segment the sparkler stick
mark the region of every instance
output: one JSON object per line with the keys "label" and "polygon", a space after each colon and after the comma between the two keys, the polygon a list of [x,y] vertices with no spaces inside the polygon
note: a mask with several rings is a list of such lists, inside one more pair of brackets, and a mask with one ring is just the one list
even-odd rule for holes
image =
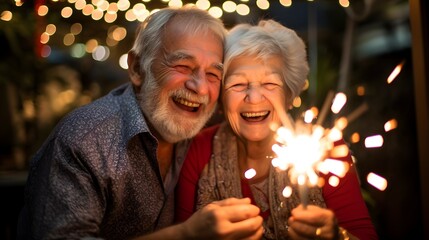
{"label": "sparkler stick", "polygon": [[360,105],[360,106],[347,116],[348,123],[352,122],[353,121],[359,117],[365,112],[369,109],[367,102]]}
{"label": "sparkler stick", "polygon": [[301,201],[302,206],[303,204],[303,209],[306,209],[309,201],[308,198],[308,187],[306,183],[307,182],[303,182],[305,183],[299,184],[299,189],[298,187],[299,192],[299,196]]}
{"label": "sparkler stick", "polygon": [[316,123],[317,125],[321,125],[323,122],[326,116],[329,109],[331,103],[334,98],[335,95],[333,91],[329,91],[327,96],[325,100],[323,105]]}

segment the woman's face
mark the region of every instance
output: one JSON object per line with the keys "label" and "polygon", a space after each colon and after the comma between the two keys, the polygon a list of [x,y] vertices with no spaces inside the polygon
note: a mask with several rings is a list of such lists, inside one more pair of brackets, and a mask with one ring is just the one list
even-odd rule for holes
{"label": "woman's face", "polygon": [[228,67],[222,92],[222,98],[225,115],[233,130],[238,136],[247,141],[263,141],[273,137],[273,132],[270,128],[271,123],[280,124],[280,119],[274,108],[280,107],[284,112],[286,109],[286,94],[284,81],[282,80],[281,71],[283,63],[279,57],[270,57],[267,61],[251,56],[242,56],[234,59]]}

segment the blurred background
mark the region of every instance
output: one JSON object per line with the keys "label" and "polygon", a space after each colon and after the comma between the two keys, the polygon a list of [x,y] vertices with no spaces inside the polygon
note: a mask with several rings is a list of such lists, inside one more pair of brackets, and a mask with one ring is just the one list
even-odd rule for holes
{"label": "blurred background", "polygon": [[[424,0],[271,0],[236,0],[232,1],[204,0],[192,1],[160,0],[1,0],[0,6],[0,143],[0,239],[15,239],[17,218],[23,203],[23,192],[30,160],[59,120],[70,111],[96,99],[128,80],[127,74],[126,54],[131,47],[136,27],[154,10],[168,6],[178,6],[190,3],[207,10],[213,15],[222,19],[228,29],[240,22],[255,23],[260,19],[274,19],[297,31],[307,44],[310,69],[307,86],[302,95],[295,100],[291,113],[296,119],[313,106],[321,110],[324,102],[330,99],[331,93],[344,93],[348,100],[339,113],[327,113],[323,123],[324,127],[332,127],[337,119],[345,116],[349,120],[343,134],[352,151],[360,178],[362,191],[380,239],[429,239],[429,173],[429,144],[428,115],[429,109],[428,70],[428,5]],[[371,176],[377,176],[373,182]]]}

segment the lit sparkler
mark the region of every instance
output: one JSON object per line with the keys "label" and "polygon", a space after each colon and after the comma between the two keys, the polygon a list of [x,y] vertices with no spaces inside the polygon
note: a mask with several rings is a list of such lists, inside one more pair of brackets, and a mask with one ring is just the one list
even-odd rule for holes
{"label": "lit sparkler", "polygon": [[[299,190],[299,195],[302,203],[305,208],[308,203],[308,187],[324,184],[318,173],[328,174],[330,171],[333,175],[328,180],[329,185],[336,187],[339,183],[339,178],[344,177],[346,172],[348,171],[349,165],[341,161],[328,158],[328,156],[334,158],[343,157],[348,154],[348,147],[344,145],[334,146],[334,142],[342,139],[342,131],[347,127],[348,123],[355,120],[363,113],[368,110],[368,105],[364,103],[347,116],[336,119],[334,126],[330,129],[326,129],[321,126],[328,112],[330,103],[332,102],[330,108],[333,114],[339,113],[347,101],[347,96],[341,92],[336,94],[329,92],[316,123],[313,126],[311,123],[318,113],[317,109],[313,108],[304,113],[304,122],[294,123],[280,106],[274,106],[281,119],[283,125],[276,130],[278,144],[273,145],[272,149],[278,156],[272,160],[273,166],[283,170],[289,170],[289,174],[292,184],[298,184]],[[370,172],[367,177],[367,182],[382,191],[386,190],[387,184],[387,180],[380,176]],[[384,141],[382,135],[376,135],[365,138],[365,148],[377,148],[382,146]],[[403,61],[397,65],[387,79],[388,84],[392,83],[401,71],[405,62]],[[385,123],[384,128],[386,132],[396,128],[398,123],[393,119]],[[286,197],[290,196],[292,189],[287,185],[282,194]],[[358,142],[360,138],[358,132],[351,135],[352,142]],[[363,86],[358,91],[364,93]]]}
{"label": "lit sparkler", "polygon": [[[322,179],[318,176],[320,172],[326,174],[330,172],[334,174],[328,182],[332,185],[337,185],[339,180],[338,177],[343,177],[348,170],[348,165],[341,161],[328,158],[328,156],[333,157],[345,157],[348,153],[348,148],[344,145],[334,146],[334,142],[342,139],[342,131],[348,123],[347,117],[338,120],[333,128],[327,129],[323,128],[320,124],[310,124],[317,115],[318,110],[313,108],[305,112],[304,117],[304,122],[300,121],[293,122],[279,106],[274,106],[278,114],[280,111],[281,120],[283,125],[276,130],[277,136],[276,141],[279,142],[271,147],[277,156],[272,161],[273,166],[281,170],[287,170],[292,184],[297,184],[301,201],[305,209],[308,203],[308,188],[316,185],[321,187],[323,183]],[[333,94],[328,95],[327,101],[333,101],[331,109],[334,113],[338,113],[347,101],[345,94],[339,92],[334,98]],[[290,195],[291,189],[289,185],[283,191],[283,196]],[[325,115],[329,104],[325,103],[321,113]]]}

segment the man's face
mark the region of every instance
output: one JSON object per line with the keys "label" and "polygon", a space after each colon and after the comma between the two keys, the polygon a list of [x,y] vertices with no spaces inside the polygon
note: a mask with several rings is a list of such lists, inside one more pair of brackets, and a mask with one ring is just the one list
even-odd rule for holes
{"label": "man's face", "polygon": [[157,56],[152,67],[152,74],[147,74],[142,87],[141,103],[146,117],[161,137],[165,140],[173,143],[184,139],[193,137],[205,124],[214,112],[219,94],[222,74],[223,43],[211,33],[190,35],[182,30],[180,23],[174,22],[169,25],[164,41],[164,50]]}

